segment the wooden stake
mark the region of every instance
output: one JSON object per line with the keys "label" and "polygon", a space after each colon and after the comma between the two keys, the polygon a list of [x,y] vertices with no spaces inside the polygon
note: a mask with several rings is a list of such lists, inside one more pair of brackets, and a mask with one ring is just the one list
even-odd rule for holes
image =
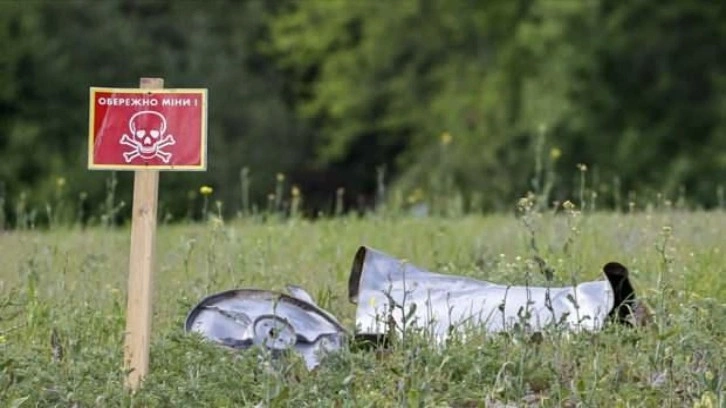
{"label": "wooden stake", "polygon": [[[153,290],[153,274],[155,263],[155,246],[157,215],[158,185],[159,175],[158,170],[135,170],[129,266],[129,272],[126,319],[126,333],[124,353],[124,362],[127,372],[126,387],[135,392],[148,372]],[[162,89],[165,81],[161,78],[140,78],[140,89]]]}

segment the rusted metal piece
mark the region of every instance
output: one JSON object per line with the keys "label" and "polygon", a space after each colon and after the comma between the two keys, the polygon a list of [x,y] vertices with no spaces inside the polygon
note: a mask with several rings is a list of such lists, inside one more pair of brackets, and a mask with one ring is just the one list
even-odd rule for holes
{"label": "rusted metal piece", "polygon": [[339,349],[344,346],[349,333],[331,314],[317,306],[302,288],[292,286],[287,288],[291,295],[279,292],[254,289],[239,289],[222,292],[206,297],[195,306],[187,316],[184,330],[201,334],[205,338],[223,346],[235,349],[247,349],[257,346],[276,355],[285,350],[295,349],[304,359],[309,370],[315,368],[326,354]]}
{"label": "rusted metal piece", "polygon": [[415,328],[433,336],[439,342],[444,341],[453,332],[468,328],[490,332],[506,331],[519,328],[529,331],[540,331],[551,325],[557,325],[568,330],[600,330],[605,323],[612,320],[627,324],[631,318],[635,304],[635,294],[629,280],[627,268],[616,262],[607,263],[603,269],[606,280],[589,281],[566,287],[511,286],[478,280],[472,278],[431,272],[372,248],[363,246],[356,252],[349,279],[349,300],[356,305],[356,335],[364,336],[391,334],[391,330],[401,333],[405,328]]}

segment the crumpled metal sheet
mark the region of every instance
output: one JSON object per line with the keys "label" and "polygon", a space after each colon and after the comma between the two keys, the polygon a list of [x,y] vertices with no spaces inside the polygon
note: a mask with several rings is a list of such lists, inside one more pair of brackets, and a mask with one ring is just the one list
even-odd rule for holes
{"label": "crumpled metal sheet", "polygon": [[355,254],[349,279],[349,300],[357,305],[355,330],[353,337],[331,313],[319,307],[305,289],[290,285],[286,288],[290,294],[256,289],[238,289],[217,293],[202,299],[187,316],[184,330],[197,333],[225,347],[242,350],[257,346],[277,354],[284,350],[293,349],[302,355],[309,370],[318,366],[326,354],[344,348],[350,339],[379,342],[391,334],[392,327],[399,332],[405,327],[422,329],[433,335],[438,343],[444,341],[453,331],[471,328],[492,332],[510,330],[517,326],[534,332],[554,323],[569,330],[600,330],[608,320],[626,324],[635,307],[635,294],[629,281],[627,268],[618,263],[608,263],[603,268],[606,280],[590,281],[567,287],[549,287],[509,286],[465,277],[431,272],[395,258],[380,251],[362,245]]}
{"label": "crumpled metal sheet", "polygon": [[289,285],[288,290],[291,294],[255,289],[239,289],[216,293],[201,300],[188,314],[185,324],[186,332],[200,333],[204,338],[233,349],[247,349],[257,346],[276,354],[288,349],[295,349],[304,359],[309,370],[315,368],[327,353],[340,349],[345,343],[349,333],[331,314],[317,306],[310,295],[301,288]]}
{"label": "crumpled metal sheet", "polygon": [[400,332],[404,327],[421,329],[442,342],[452,331],[467,328],[478,328],[490,332],[506,331],[517,327],[535,332],[554,322],[569,330],[599,330],[611,317],[623,323],[626,319],[619,307],[632,300],[634,295],[627,276],[627,268],[617,263],[609,263],[603,267],[607,280],[590,281],[567,287],[541,287],[504,285],[461,276],[447,275],[431,272],[395,258],[383,252],[367,247],[360,247],[355,256],[349,280],[349,300],[356,305],[356,333],[386,335],[394,327]]}

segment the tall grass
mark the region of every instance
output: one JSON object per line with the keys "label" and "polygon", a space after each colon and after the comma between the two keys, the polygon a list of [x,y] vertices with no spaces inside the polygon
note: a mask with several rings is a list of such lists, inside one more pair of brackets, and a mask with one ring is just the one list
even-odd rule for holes
{"label": "tall grass", "polygon": [[[724,244],[725,212],[684,211],[672,205],[638,206],[631,214],[599,213],[580,209],[588,195],[556,207],[537,205],[537,194],[524,197],[511,215],[412,218],[397,210],[361,217],[344,216],[313,222],[297,217],[259,218],[252,216],[223,220],[210,192],[205,223],[159,226],[150,375],[137,395],[123,391],[122,353],[129,237],[127,228],[57,226],[44,231],[26,228],[0,234],[0,406],[501,406],[723,406],[726,400],[726,281],[722,277],[726,260]],[[574,281],[601,279],[601,266],[614,259],[629,267],[638,292],[654,309],[656,326],[635,330],[612,326],[599,333],[568,336],[548,332],[540,342],[516,333],[506,336],[468,336],[442,351],[433,350],[423,337],[412,334],[386,351],[343,350],[310,373],[294,354],[274,363],[259,360],[253,352],[231,354],[182,331],[184,316],[200,298],[214,292],[243,286],[280,290],[288,283],[304,286],[347,327],[354,328],[354,306],[347,301],[347,276],[358,245],[370,245],[431,270],[512,284],[552,282],[568,286]],[[294,196],[278,177],[279,186],[270,202],[274,211],[286,207],[280,195]],[[120,203],[115,197],[106,204],[110,217]]]}

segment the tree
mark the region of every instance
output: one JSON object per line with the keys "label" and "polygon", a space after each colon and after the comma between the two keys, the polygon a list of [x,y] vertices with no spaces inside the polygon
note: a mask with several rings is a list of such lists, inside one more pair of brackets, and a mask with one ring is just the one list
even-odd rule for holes
{"label": "tree", "polygon": [[[355,180],[374,180],[373,164],[388,164],[400,187],[409,191],[418,187],[441,194],[482,192],[485,208],[499,208],[527,190],[543,186],[541,182],[530,183],[549,147],[563,154],[556,168],[558,174],[574,175],[576,163],[584,163],[595,169],[590,187],[614,197],[612,179],[619,179],[624,189],[656,190],[670,195],[681,185],[695,192],[694,199],[713,204],[717,183],[724,179],[723,136],[723,44],[717,38],[724,38],[724,6],[696,1],[574,2],[539,0],[472,2],[464,1],[440,2],[409,0],[394,3],[300,2],[285,10],[272,22],[272,48],[282,68],[297,81],[294,89],[298,110],[319,131],[317,157],[327,167],[343,162],[345,171]],[[561,177],[554,193],[563,198],[575,196],[579,183],[573,183]],[[365,172],[347,165],[366,163]],[[439,135],[448,142],[445,150],[439,146]],[[540,129],[546,129],[546,140],[542,140]]]}
{"label": "tree", "polygon": [[[0,43],[11,52],[3,53],[3,63],[11,69],[3,70],[0,123],[0,151],[4,157],[0,164],[0,178],[6,185],[6,194],[15,199],[25,190],[28,194],[28,205],[41,208],[55,196],[58,180],[67,179],[65,194],[75,201],[80,193],[87,193],[89,203],[95,203],[96,214],[109,211],[97,205],[104,202],[109,172],[90,172],[86,170],[86,147],[88,111],[88,87],[94,86],[136,87],[140,76],[162,76],[168,87],[208,87],[210,100],[209,143],[210,165],[207,173],[162,174],[160,196],[164,210],[177,217],[187,214],[187,195],[206,183],[215,187],[214,200],[224,201],[228,214],[240,208],[240,170],[246,166],[250,168],[255,181],[253,193],[263,196],[273,184],[275,173],[289,171],[307,154],[305,131],[281,96],[282,79],[270,62],[259,55],[258,44],[266,35],[265,15],[275,7],[262,0],[239,2],[216,0],[200,4],[187,2],[114,0],[105,2],[78,1],[58,2],[2,3]],[[131,174],[119,173],[117,197],[130,199]],[[264,179],[259,174],[270,174]]]}
{"label": "tree", "polygon": [[722,153],[726,148],[724,97],[726,90],[723,79],[726,75],[726,46],[722,40],[726,37],[726,7],[722,4],[694,1],[676,1],[656,2],[639,0],[631,2],[601,1],[597,23],[598,33],[593,42],[592,59],[578,71],[571,99],[577,102],[577,110],[581,119],[570,126],[570,144],[579,148],[584,159],[599,165],[605,174],[622,176],[624,188],[635,191],[655,190],[673,198],[683,186],[702,204],[715,204],[717,184],[726,180],[726,158]]}

